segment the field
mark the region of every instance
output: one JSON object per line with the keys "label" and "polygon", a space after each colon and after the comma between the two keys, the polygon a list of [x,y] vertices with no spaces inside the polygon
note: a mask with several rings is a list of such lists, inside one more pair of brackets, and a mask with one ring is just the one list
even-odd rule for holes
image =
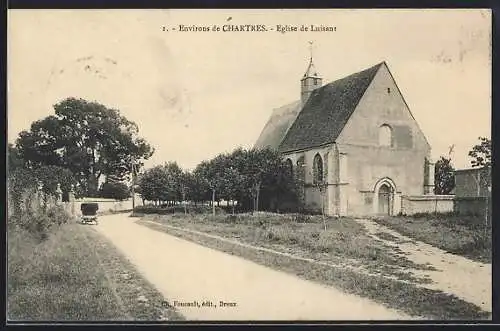
{"label": "field", "polygon": [[163,297],[146,281],[141,277],[135,268],[94,230],[92,226],[79,224],[73,221],[63,225],[52,231],[47,239],[40,242],[28,232],[18,229],[8,231],[8,297],[7,320],[12,321],[92,321],[131,320],[181,320],[182,316],[172,309],[167,309],[162,306]]}
{"label": "field", "polygon": [[430,280],[420,275],[419,270],[433,270],[433,266],[416,264],[392,247],[368,235],[363,226],[349,218],[328,218],[325,231],[321,216],[283,215],[259,213],[255,215],[243,214],[237,216],[223,215],[212,216],[206,215],[148,215],[139,220],[140,224],[219,250],[313,281],[337,287],[347,292],[366,297],[390,307],[403,310],[411,315],[432,319],[465,319],[486,318],[490,315],[478,307],[453,295],[424,287]]}
{"label": "field", "polygon": [[472,216],[444,215],[423,214],[412,217],[395,217],[379,218],[373,219],[378,223],[389,227],[404,235],[440,248],[451,253],[463,256],[473,260],[485,263],[491,263],[492,252],[491,235],[491,228],[485,229],[482,218]]}

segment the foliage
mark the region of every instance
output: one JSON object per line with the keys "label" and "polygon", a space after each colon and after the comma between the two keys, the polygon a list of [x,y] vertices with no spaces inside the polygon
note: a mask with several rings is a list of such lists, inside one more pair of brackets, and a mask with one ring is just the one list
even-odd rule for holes
{"label": "foliage", "polygon": [[24,210],[20,213],[9,215],[8,221],[10,229],[20,229],[29,233],[35,240],[42,241],[47,239],[52,229],[68,222],[70,216],[63,207],[55,205],[56,206],[51,206],[46,209],[35,208],[31,210]]}
{"label": "foliage", "polygon": [[163,165],[157,166],[147,170],[139,176],[137,184],[138,188],[138,191],[145,200],[157,202],[157,203],[165,201],[180,201],[182,198],[182,191],[183,187],[181,183],[181,180],[183,172],[176,162],[170,162]]}
{"label": "foliage", "polygon": [[19,168],[23,167],[24,163],[17,148],[13,144],[9,143],[8,146],[7,156],[8,158],[8,171],[12,172]]}
{"label": "foliage", "polygon": [[[231,208],[234,214],[235,209],[242,211],[250,210],[255,211],[259,210],[259,203],[263,209],[277,210],[286,202],[297,205],[296,185],[286,164],[278,153],[269,149],[260,150],[254,149],[246,150],[239,148],[230,153],[222,153],[209,160],[201,161],[192,172],[184,171],[174,162],[148,169],[139,177],[138,190],[144,199],[159,204],[165,201],[184,201],[188,200],[194,202],[211,201],[213,206],[219,200],[233,201]],[[239,206],[234,206],[236,201]]]}
{"label": "foliage", "polygon": [[103,198],[107,198],[119,200],[124,200],[130,198],[130,189],[125,183],[108,180],[102,184],[99,192],[99,196]]}
{"label": "foliage", "polygon": [[27,167],[48,166],[58,166],[63,167],[71,171],[77,180],[78,190],[90,196],[95,196],[97,192],[97,187],[100,177],[112,175],[122,179],[131,173],[132,161],[141,166],[140,159],[148,159],[154,151],[143,138],[138,137],[138,128],[136,124],[126,119],[118,110],[109,108],[95,102],[89,102],[82,99],[67,98],[54,106],[55,114],[32,123],[30,130],[21,132],[16,142],[16,146]]}
{"label": "foliage", "polygon": [[39,192],[42,196],[43,209],[47,208],[49,198],[59,199],[62,192],[69,192],[74,182],[74,178],[69,170],[55,166],[41,166],[32,169],[28,168],[18,168],[9,173],[8,184],[9,203],[12,204],[12,208],[14,213],[19,215],[24,212],[32,212],[30,206],[34,203],[36,196]]}
{"label": "foliage", "polygon": [[472,167],[476,167],[489,166],[491,165],[491,140],[487,138],[483,137],[479,137],[479,143],[474,146],[468,155],[472,158],[471,163]]}
{"label": "foliage", "polygon": [[455,186],[454,168],[451,162],[451,159],[441,156],[439,160],[435,163],[435,176],[434,183],[435,181],[434,193],[442,195],[450,194]]}

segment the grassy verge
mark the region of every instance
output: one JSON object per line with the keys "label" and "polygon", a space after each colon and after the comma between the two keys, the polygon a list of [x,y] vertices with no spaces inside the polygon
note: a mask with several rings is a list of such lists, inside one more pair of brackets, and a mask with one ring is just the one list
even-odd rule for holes
{"label": "grassy verge", "polygon": [[208,247],[247,259],[268,267],[293,274],[305,279],[328,285],[332,285],[346,292],[371,299],[388,307],[402,311],[412,316],[423,317],[429,319],[457,320],[488,319],[491,315],[478,307],[451,295],[439,291],[431,290],[389,279],[355,272],[341,267],[333,267],[302,261],[285,256],[264,251],[253,249],[225,241],[201,235],[164,227],[160,223],[156,224],[139,220],[138,222],[153,229],[166,232],[170,234]]}
{"label": "grassy verge", "polygon": [[448,252],[466,257],[473,260],[485,263],[491,263],[492,250],[491,241],[491,228],[487,231],[484,230],[483,220],[472,216],[442,215],[434,215],[431,214],[414,217],[406,216],[375,218],[374,221],[391,228],[406,236],[432,245],[440,248]]}
{"label": "grassy verge", "polygon": [[367,235],[365,227],[348,218],[328,218],[326,232],[321,217],[303,215],[297,220],[295,216],[270,214],[229,216],[219,215],[215,217],[204,215],[179,215],[149,215],[144,218],[163,223],[221,236],[225,238],[234,239],[253,245],[261,246],[303,257],[334,264],[344,264],[362,269],[370,273],[381,273],[401,279],[419,283],[429,282],[429,279],[414,274],[411,270],[429,270],[429,266],[414,263],[399,251]]}
{"label": "grassy verge", "polygon": [[91,227],[71,222],[53,231],[47,240],[39,243],[26,232],[21,230],[9,231],[8,238],[8,304],[7,315],[9,321],[92,321],[115,320],[179,320],[183,318],[177,312],[162,305],[163,297],[153,286],[143,279],[137,271],[119,252]]}

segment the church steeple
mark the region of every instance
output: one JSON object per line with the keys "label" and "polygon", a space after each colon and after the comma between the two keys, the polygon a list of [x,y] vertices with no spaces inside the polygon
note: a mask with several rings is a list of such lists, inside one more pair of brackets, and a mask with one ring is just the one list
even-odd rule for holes
{"label": "church steeple", "polygon": [[301,80],[301,98],[302,104],[306,104],[305,103],[314,89],[322,86],[322,79],[315,68],[313,61],[313,54],[312,49],[313,43],[312,41],[309,42],[310,56],[309,64],[306,71]]}

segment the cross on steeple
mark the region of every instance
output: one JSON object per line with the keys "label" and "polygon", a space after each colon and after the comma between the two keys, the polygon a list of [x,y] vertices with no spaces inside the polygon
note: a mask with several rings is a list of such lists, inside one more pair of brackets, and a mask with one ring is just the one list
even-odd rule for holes
{"label": "cross on steeple", "polygon": [[309,41],[308,43],[309,43],[310,59],[311,63],[312,62],[313,54],[313,41]]}

